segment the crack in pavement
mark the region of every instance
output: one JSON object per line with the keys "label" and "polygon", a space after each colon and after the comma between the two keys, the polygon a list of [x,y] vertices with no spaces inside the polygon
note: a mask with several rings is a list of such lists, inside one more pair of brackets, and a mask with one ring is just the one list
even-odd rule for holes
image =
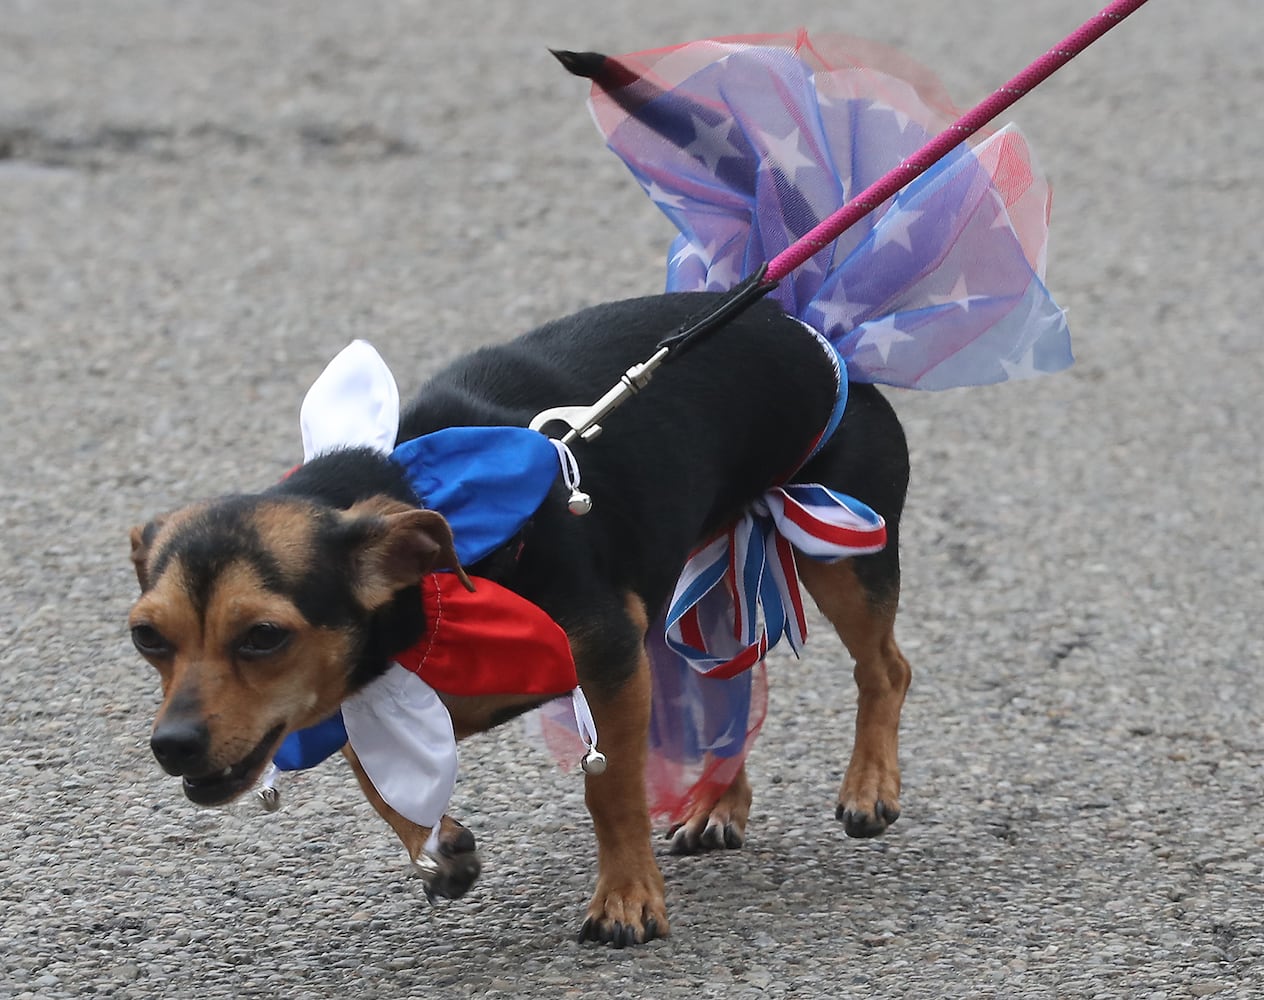
{"label": "crack in pavement", "polygon": [[340,163],[371,162],[416,155],[418,147],[411,141],[370,122],[351,124],[322,121],[308,121],[270,132],[248,131],[214,122],[203,122],[187,128],[107,123],[75,132],[61,131],[45,126],[0,124],[0,160],[50,167],[95,170],[119,168],[136,161],[179,163],[226,151],[239,155],[259,154],[271,158],[285,154],[286,147],[308,160],[323,160]]}

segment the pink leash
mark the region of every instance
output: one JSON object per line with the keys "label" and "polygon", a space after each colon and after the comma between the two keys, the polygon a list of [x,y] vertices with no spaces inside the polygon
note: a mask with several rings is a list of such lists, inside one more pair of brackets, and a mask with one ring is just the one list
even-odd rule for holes
{"label": "pink leash", "polygon": [[773,285],[831,243],[850,227],[928,169],[1128,16],[1145,4],[1148,0],[1116,0],[939,134],[775,257],[768,265],[760,284]]}

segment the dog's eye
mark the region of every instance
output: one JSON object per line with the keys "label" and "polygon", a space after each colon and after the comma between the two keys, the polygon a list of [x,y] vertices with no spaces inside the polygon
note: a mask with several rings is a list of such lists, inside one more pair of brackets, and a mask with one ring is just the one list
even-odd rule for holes
{"label": "dog's eye", "polygon": [[156,628],[146,624],[140,624],[131,629],[132,640],[137,650],[144,655],[157,657],[166,656],[171,653],[171,645]]}
{"label": "dog's eye", "polygon": [[275,623],[266,622],[253,625],[243,636],[237,646],[237,653],[244,658],[249,659],[266,657],[279,651],[287,644],[292,635],[290,631]]}

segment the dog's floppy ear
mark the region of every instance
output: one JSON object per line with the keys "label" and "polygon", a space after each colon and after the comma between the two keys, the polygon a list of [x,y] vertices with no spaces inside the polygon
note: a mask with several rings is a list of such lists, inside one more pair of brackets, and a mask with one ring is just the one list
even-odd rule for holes
{"label": "dog's floppy ear", "polygon": [[358,579],[353,582],[357,597],[366,608],[375,609],[387,603],[398,590],[418,584],[424,576],[437,569],[452,569],[466,588],[473,591],[474,587],[461,565],[455,550],[452,532],[445,518],[435,510],[409,509],[391,513],[354,517],[347,526],[358,549]]}
{"label": "dog's floppy ear", "polygon": [[155,518],[146,524],[133,526],[130,531],[131,558],[142,592],[148,587],[148,558],[153,541],[164,522],[165,518]]}

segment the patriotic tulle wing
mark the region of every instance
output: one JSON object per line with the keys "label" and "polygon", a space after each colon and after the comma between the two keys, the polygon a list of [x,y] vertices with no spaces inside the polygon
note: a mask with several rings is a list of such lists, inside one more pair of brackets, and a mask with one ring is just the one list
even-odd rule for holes
{"label": "patriotic tulle wing", "polygon": [[[956,113],[929,75],[883,49],[846,39],[814,43],[802,35],[692,43],[673,50],[619,57],[593,88],[593,114],[612,147],[681,232],[668,255],[668,290],[725,290],[785,248],[948,124]],[[928,389],[997,382],[1060,370],[1072,362],[1065,319],[1043,285],[1049,192],[1020,133],[1009,127],[950,155],[786,278],[772,294],[790,312],[817,328],[841,350],[851,379]]]}

